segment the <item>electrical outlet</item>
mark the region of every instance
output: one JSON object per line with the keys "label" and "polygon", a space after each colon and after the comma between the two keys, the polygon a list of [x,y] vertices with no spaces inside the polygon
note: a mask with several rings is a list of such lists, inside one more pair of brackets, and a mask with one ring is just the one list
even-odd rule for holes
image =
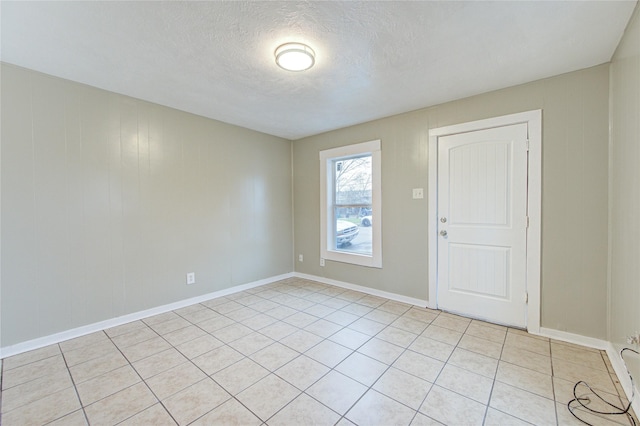
{"label": "electrical outlet", "polygon": [[299,262],[303,262],[303,254],[299,254],[298,259]]}
{"label": "electrical outlet", "polygon": [[627,337],[627,343],[631,345],[640,345],[640,331],[635,331],[632,335]]}
{"label": "electrical outlet", "polygon": [[325,260],[324,258],[320,258],[320,266],[323,267],[325,266]]}
{"label": "electrical outlet", "polygon": [[186,277],[187,279],[187,285],[195,284],[195,273],[193,272],[189,273],[188,272]]}

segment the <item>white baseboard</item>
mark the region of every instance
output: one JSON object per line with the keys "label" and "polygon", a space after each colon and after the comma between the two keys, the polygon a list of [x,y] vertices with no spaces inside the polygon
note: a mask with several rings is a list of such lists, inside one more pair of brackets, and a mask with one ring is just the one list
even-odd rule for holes
{"label": "white baseboard", "polygon": [[[615,372],[625,393],[628,400],[630,400],[633,394],[632,383],[630,379],[629,374],[626,368],[618,350],[614,347],[613,343],[608,342],[607,353]],[[639,378],[635,378],[635,383],[633,383],[635,387],[635,396],[632,401],[632,407],[636,414],[640,414],[640,388],[638,382]]]}
{"label": "white baseboard", "polygon": [[106,320],[72,329],[35,339],[13,345],[0,348],[0,358],[4,358],[64,341],[131,322],[185,307],[198,303],[232,294],[275,282],[281,280],[293,277],[293,272],[284,274],[236,286],[195,297],[137,312]]}
{"label": "white baseboard", "polygon": [[318,276],[294,272],[292,276],[310,280],[351,290],[357,291],[375,296],[381,297],[400,302],[422,307],[429,307],[426,300],[419,299],[367,287]]}
{"label": "white baseboard", "polygon": [[538,333],[530,332],[532,334],[538,335],[566,342],[580,345],[600,350],[607,350],[609,343],[608,341],[580,335],[558,330],[541,327]]}

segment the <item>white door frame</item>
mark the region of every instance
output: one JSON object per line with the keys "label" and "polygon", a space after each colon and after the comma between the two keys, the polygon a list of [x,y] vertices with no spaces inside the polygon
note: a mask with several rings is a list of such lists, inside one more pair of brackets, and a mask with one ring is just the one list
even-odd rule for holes
{"label": "white door frame", "polygon": [[528,296],[527,313],[527,330],[532,333],[540,333],[540,306],[541,296],[540,291],[541,267],[541,221],[542,121],[542,109],[525,112],[432,129],[429,132],[429,188],[428,194],[429,207],[428,212],[429,294],[429,308],[437,308],[438,252],[438,239],[436,230],[438,229],[438,211],[437,206],[438,192],[438,137],[522,123],[527,123],[528,127],[529,150],[527,184],[528,188],[527,211],[529,222],[526,239],[526,287]]}

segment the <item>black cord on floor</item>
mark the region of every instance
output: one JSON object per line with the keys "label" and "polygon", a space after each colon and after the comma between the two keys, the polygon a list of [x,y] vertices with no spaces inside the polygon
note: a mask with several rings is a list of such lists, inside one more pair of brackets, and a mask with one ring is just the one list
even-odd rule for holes
{"label": "black cord on floor", "polygon": [[[571,414],[577,419],[588,426],[594,426],[579,417],[574,410],[578,405],[572,406],[572,403],[577,402],[580,406],[584,408],[589,412],[604,415],[626,415],[631,425],[637,426],[636,422],[630,411],[635,395],[635,388],[632,377],[624,361],[623,353],[628,350],[640,355],[638,351],[628,348],[623,348],[620,353],[624,365],[631,382],[632,394],[629,403],[626,407],[619,407],[609,402],[602,397],[584,381],[580,381],[575,384],[573,389],[574,399],[568,402],[567,407]],[[579,397],[577,394],[577,389],[580,384],[582,384],[588,388],[591,393],[601,401],[617,411],[606,412],[593,409],[585,405],[591,402],[590,397]]]}

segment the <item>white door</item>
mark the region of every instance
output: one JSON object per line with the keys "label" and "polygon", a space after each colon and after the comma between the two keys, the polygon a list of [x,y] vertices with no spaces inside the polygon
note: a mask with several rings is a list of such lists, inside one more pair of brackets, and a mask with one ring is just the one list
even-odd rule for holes
{"label": "white door", "polygon": [[527,216],[527,123],[438,137],[438,184],[437,200],[438,218],[437,305],[441,309],[503,324],[521,327],[526,327],[526,238]]}

